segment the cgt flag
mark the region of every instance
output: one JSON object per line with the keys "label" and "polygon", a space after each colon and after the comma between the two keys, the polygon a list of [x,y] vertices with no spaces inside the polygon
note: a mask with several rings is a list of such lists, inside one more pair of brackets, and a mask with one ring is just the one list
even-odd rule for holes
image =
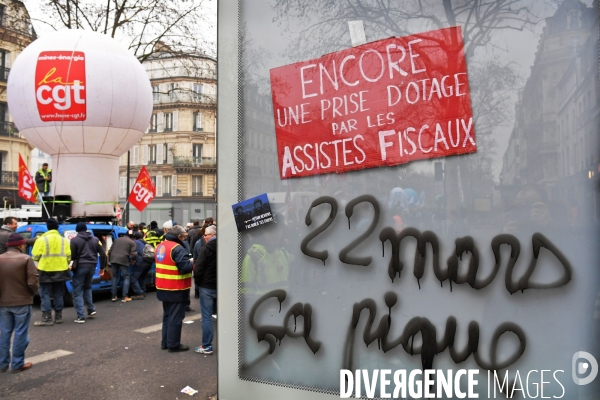
{"label": "cgt flag", "polygon": [[156,195],[156,189],[154,185],[150,176],[145,167],[142,167],[137,179],[129,196],[128,201],[133,205],[141,212],[144,210]]}
{"label": "cgt flag", "polygon": [[38,201],[38,190],[30,173],[27,168],[26,164],[22,157],[19,153],[19,163],[18,186],[18,195],[22,198],[26,200],[34,203]]}

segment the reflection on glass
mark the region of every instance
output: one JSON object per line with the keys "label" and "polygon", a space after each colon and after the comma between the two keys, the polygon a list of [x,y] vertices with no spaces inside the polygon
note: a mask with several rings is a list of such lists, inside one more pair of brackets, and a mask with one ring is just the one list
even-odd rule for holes
{"label": "reflection on glass", "polygon": [[[244,199],[267,192],[277,221],[242,235],[242,261],[239,266],[243,349],[240,354],[241,378],[338,392],[340,369],[480,368],[509,368],[511,381],[518,369],[522,374],[534,369],[565,370],[559,379],[572,399],[598,394],[598,386],[575,386],[570,376],[571,356],[582,349],[599,357],[596,300],[599,284],[597,247],[600,200],[597,192],[600,173],[597,9],[581,1],[530,1],[509,9],[508,3],[489,2],[502,8],[495,14],[473,2],[395,2],[387,9],[378,2],[331,2],[308,0],[267,2],[256,0],[242,2],[243,138],[244,147],[242,169]],[[368,42],[458,25],[462,27],[477,148],[475,153],[389,167],[280,180],[269,70],[351,47],[347,21],[363,20]],[[349,217],[347,205],[364,194],[374,197],[376,206],[366,201],[355,204]],[[548,386],[544,396],[560,395],[562,390],[557,384]],[[336,209],[326,202],[312,206],[326,196],[336,200]],[[301,247],[309,237],[306,247],[321,257],[309,256]],[[480,397],[487,393],[486,382],[480,382]]]}

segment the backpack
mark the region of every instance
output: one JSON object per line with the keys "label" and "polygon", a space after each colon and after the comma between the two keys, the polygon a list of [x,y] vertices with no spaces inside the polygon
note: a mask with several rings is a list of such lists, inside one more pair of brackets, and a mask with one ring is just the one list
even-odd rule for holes
{"label": "backpack", "polygon": [[146,243],[144,246],[141,256],[143,260],[147,262],[152,263],[155,261],[155,248],[151,245]]}

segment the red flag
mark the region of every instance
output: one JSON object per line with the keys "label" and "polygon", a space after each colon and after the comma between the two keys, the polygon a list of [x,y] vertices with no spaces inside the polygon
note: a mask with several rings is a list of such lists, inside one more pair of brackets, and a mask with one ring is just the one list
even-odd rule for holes
{"label": "red flag", "polygon": [[129,196],[128,201],[137,208],[140,212],[143,211],[150,202],[156,195],[156,189],[154,185],[150,176],[145,167],[142,167],[137,179]]}
{"label": "red flag", "polygon": [[18,195],[24,199],[31,202],[37,202],[38,198],[38,190],[32,177],[20,153],[19,156],[19,163],[18,186]]}

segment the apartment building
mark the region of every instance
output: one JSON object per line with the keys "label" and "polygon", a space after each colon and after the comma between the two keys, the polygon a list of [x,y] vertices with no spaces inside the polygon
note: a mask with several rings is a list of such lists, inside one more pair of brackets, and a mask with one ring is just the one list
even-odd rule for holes
{"label": "apartment building", "polygon": [[[156,197],[142,213],[130,207],[130,220],[149,222],[155,219],[159,224],[171,218],[181,224],[216,215],[216,59],[203,55],[189,55],[173,56],[172,52],[164,52],[143,62],[152,84],[154,104],[153,112],[146,134],[129,152],[130,175],[129,186],[130,191],[143,165],[147,168],[157,189]],[[125,204],[127,194],[127,153],[121,159],[119,183],[121,205]]]}
{"label": "apartment building", "polygon": [[7,82],[12,63],[24,48],[37,38],[30,21],[29,13],[21,1],[0,0],[0,207],[8,206],[15,207],[26,202],[18,196],[18,179],[19,153],[23,156],[25,161],[29,166],[32,147],[20,134],[12,119],[7,103]]}

